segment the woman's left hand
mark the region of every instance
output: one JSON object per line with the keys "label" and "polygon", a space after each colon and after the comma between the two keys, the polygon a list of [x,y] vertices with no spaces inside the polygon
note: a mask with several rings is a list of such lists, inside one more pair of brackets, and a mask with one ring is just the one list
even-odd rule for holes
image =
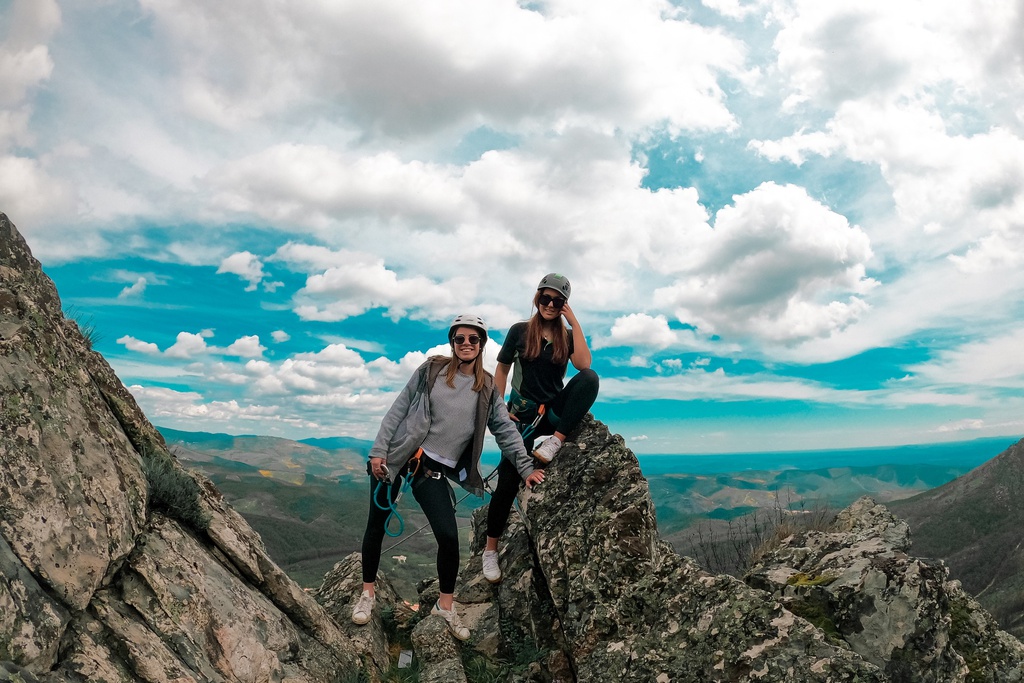
{"label": "woman's left hand", "polygon": [[532,472],[525,480],[527,487],[532,488],[533,485],[541,483],[544,479],[545,475],[543,470],[537,469]]}

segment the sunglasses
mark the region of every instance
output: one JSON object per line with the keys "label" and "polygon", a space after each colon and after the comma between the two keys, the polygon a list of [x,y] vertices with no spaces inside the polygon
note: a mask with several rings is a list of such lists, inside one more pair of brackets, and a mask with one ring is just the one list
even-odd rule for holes
{"label": "sunglasses", "polygon": [[555,297],[545,294],[541,294],[538,298],[538,305],[543,306],[551,305],[556,309],[561,309],[565,304],[567,300],[565,298]]}
{"label": "sunglasses", "polygon": [[480,336],[476,335],[469,335],[467,339],[466,335],[455,335],[453,339],[456,344],[460,345],[466,343],[468,339],[469,344],[475,345],[479,344],[481,340]]}

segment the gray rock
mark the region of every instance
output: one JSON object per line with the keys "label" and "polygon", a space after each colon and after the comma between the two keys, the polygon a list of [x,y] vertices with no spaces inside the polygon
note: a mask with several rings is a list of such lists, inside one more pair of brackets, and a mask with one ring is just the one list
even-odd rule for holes
{"label": "gray rock", "polygon": [[412,639],[416,654],[419,659],[419,683],[466,683],[467,680],[456,639],[450,634],[446,623],[441,617],[428,615],[413,628]]}
{"label": "gray rock", "polygon": [[325,576],[321,585],[314,593],[316,599],[349,638],[356,653],[360,656],[363,669],[369,672],[372,680],[382,680],[391,666],[391,656],[389,650],[391,636],[410,622],[415,613],[400,598],[385,574],[378,571],[375,583],[375,604],[370,623],[356,626],[351,620],[352,611],[362,591],[361,559],[359,553],[353,553],[335,565]]}
{"label": "gray rock", "polygon": [[[511,525],[503,540],[502,564],[505,577],[492,598],[499,615],[500,653],[518,655],[512,681],[695,681],[885,681],[878,668],[842,646],[829,642],[821,631],[784,608],[778,600],[731,577],[710,575],[688,558],[679,557],[658,536],[653,504],[635,456],[602,424],[588,417],[557,454],[542,485],[519,495],[525,525]],[[478,567],[483,530],[478,518],[470,567]]]}
{"label": "gray rock", "polygon": [[[11,681],[30,674],[42,681],[219,681],[246,680],[327,682],[359,668],[355,647],[324,609],[270,560],[258,536],[206,480],[184,472],[167,450],[164,441],[102,357],[92,351],[75,323],[64,318],[57,292],[8,218],[0,213],[0,584],[0,671]],[[155,513],[146,464],[163,463],[169,482],[186,492],[186,509],[169,507],[175,518]]]}
{"label": "gray rock", "polygon": [[1021,680],[1024,648],[1019,641],[999,632],[984,611],[954,583],[949,581],[946,566],[909,557],[910,537],[908,525],[865,496],[840,513],[829,529],[804,531],[785,538],[753,567],[745,578],[749,584],[767,590],[794,612],[808,617],[836,642],[841,642],[885,671],[890,680],[927,683],[940,681]]}

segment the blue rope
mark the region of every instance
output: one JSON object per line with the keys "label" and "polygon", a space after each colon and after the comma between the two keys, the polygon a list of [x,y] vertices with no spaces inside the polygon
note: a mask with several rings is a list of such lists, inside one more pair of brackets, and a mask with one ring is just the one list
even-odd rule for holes
{"label": "blue rope", "polygon": [[[401,536],[404,531],[404,520],[398,511],[397,504],[405,492],[410,489],[413,475],[409,474],[400,486],[399,490],[393,501],[391,499],[391,487],[395,484],[391,482],[378,481],[374,489],[373,498],[374,505],[379,509],[383,511],[390,511],[385,523],[385,533],[391,537],[396,537]],[[379,492],[382,486],[385,487],[386,491],[388,504],[383,506],[379,501]],[[391,527],[392,519],[396,519],[398,523],[398,529],[394,532],[391,531]]]}

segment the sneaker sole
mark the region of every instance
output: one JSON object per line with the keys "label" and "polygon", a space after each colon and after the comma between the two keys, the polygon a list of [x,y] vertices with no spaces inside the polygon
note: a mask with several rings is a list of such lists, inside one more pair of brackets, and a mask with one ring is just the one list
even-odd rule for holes
{"label": "sneaker sole", "polygon": [[370,620],[369,616],[364,620],[361,621],[359,620],[353,616],[351,620],[354,624],[359,625],[363,625],[367,624]]}
{"label": "sneaker sole", "polygon": [[484,576],[485,580],[488,582],[493,585],[501,583],[503,576],[500,576],[494,579]]}

